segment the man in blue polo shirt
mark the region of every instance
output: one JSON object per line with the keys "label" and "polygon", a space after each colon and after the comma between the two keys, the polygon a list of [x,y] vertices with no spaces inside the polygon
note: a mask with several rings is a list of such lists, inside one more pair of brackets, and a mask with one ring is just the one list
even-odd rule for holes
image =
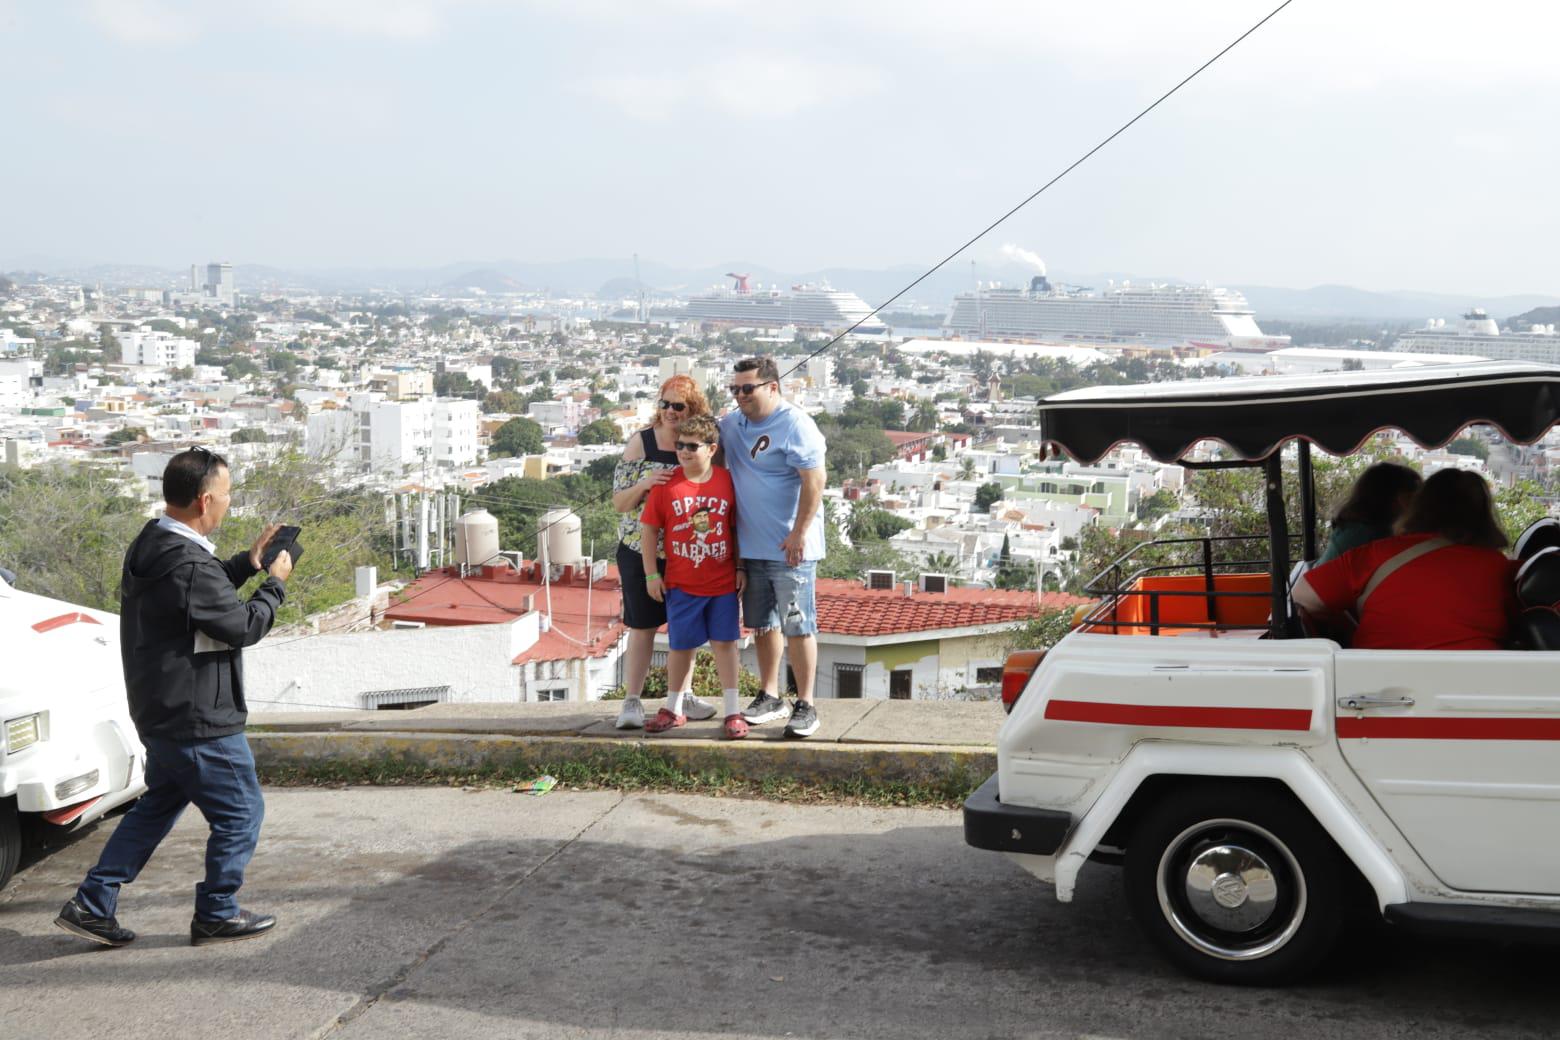
{"label": "man in blue polo shirt", "polygon": [[[826,555],[821,502],[825,481],[825,440],[809,415],[781,398],[778,369],[772,357],[758,357],[737,362],[730,390],[739,410],[721,419],[720,439],[736,493],[738,542],[746,583],[743,598],[744,623],[757,632],[755,640],[762,690],[742,713],[751,726],[790,716],[785,732],[788,737],[808,737],[820,725],[813,700],[817,660],[816,563]],[[790,708],[779,695],[781,657],[788,650],[798,698]]]}

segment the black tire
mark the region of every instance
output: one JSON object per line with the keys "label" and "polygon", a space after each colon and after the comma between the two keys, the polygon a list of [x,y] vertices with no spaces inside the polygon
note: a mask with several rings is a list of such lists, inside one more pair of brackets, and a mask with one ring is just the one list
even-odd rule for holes
{"label": "black tire", "polygon": [[21,850],[21,839],[18,813],[15,798],[0,799],[0,889],[4,888],[10,881],[19,863]]}
{"label": "black tire", "polygon": [[1270,786],[1232,783],[1175,789],[1144,812],[1127,848],[1124,878],[1126,901],[1144,934],[1179,968],[1192,976],[1214,982],[1253,985],[1277,985],[1296,981],[1315,969],[1334,947],[1345,917],[1344,860],[1331,839],[1287,791]]}

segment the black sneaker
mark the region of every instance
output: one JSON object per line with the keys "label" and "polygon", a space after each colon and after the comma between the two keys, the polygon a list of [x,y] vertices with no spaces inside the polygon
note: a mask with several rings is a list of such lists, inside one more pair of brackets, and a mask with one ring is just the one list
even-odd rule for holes
{"label": "black sneaker", "polygon": [[818,729],[820,722],[818,714],[812,703],[798,699],[794,703],[784,735],[791,738],[804,738],[810,736]]}
{"label": "black sneaker", "polygon": [[91,915],[73,898],[65,904],[54,923],[63,930],[100,944],[111,947],[125,946],[137,938],[134,932],[120,927],[115,917],[102,918]]}
{"label": "black sneaker", "polygon": [[790,712],[785,700],[762,690],[741,713],[744,719],[751,725],[758,725],[787,717]]}
{"label": "black sneaker", "polygon": [[193,918],[191,924],[191,946],[199,946],[250,939],[264,934],[275,926],[276,918],[272,915],[260,915],[247,910],[240,910],[234,917],[223,920],[209,921]]}

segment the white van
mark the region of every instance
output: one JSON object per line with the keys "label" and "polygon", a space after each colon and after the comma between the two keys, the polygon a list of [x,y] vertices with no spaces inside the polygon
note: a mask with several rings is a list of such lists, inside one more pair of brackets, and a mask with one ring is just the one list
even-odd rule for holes
{"label": "white van", "polygon": [[53,827],[78,828],[144,793],[145,754],[129,715],[120,659],[118,616],[21,591],[0,576],[0,795],[0,889],[10,881],[21,854],[20,814],[36,814]]}

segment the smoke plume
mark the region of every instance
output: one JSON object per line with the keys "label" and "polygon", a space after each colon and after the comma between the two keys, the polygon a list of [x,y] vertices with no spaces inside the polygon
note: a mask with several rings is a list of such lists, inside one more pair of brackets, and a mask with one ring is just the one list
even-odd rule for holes
{"label": "smoke plume", "polygon": [[1047,274],[1047,269],[1044,260],[1036,253],[1032,251],[1011,243],[1006,243],[1001,248],[1001,254],[1011,260],[1027,264],[1035,268],[1037,273],[1042,276]]}

